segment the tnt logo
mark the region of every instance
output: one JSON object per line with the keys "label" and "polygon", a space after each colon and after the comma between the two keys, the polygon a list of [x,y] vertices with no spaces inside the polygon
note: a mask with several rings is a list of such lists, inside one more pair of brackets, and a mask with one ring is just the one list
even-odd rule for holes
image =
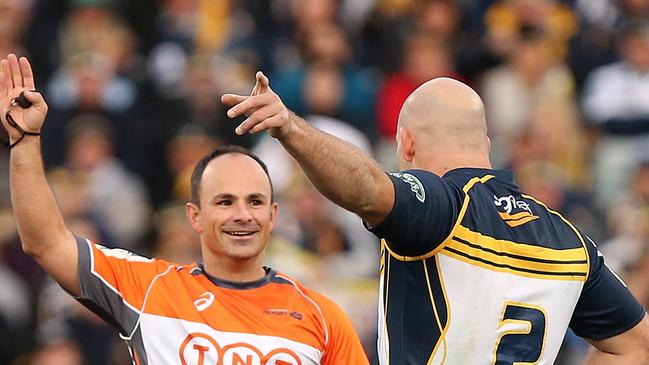
{"label": "tnt logo", "polygon": [[233,343],[222,347],[211,336],[201,333],[193,333],[188,335],[181,345],[179,350],[179,354],[182,365],[302,365],[302,363],[297,355],[291,350],[284,348],[275,349],[266,354],[263,353],[253,345],[245,343]]}

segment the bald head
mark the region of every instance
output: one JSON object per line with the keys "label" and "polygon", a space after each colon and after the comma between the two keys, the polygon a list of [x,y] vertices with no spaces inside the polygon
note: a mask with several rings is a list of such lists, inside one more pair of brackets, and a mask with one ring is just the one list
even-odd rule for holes
{"label": "bald head", "polygon": [[[442,164],[444,169],[485,163],[473,161],[486,159],[488,165],[489,142],[483,103],[479,95],[472,89],[459,81],[449,78],[442,77],[430,80],[419,87],[408,97],[401,110],[399,118],[399,130],[401,135],[402,129],[407,129],[409,134],[413,139],[413,146],[419,156],[419,167],[428,167],[429,163]],[[432,157],[436,161],[429,161]]]}

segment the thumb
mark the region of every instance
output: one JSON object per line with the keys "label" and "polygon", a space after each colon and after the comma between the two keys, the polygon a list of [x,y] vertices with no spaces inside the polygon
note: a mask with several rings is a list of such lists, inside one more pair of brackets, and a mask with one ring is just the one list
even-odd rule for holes
{"label": "thumb", "polygon": [[22,105],[20,100],[19,99],[19,104],[24,108],[30,107],[32,105],[39,105],[44,102],[43,95],[42,97],[41,93],[36,90],[25,90],[21,93],[24,98],[30,105]]}
{"label": "thumb", "polygon": [[33,103],[35,103],[39,101],[42,97],[40,93],[38,91],[34,90],[25,90],[24,89],[23,94],[27,99],[29,101]]}
{"label": "thumb", "polygon": [[258,71],[255,76],[256,77],[256,81],[250,96],[253,96],[265,93],[269,90],[269,79],[264,75],[262,71]]}
{"label": "thumb", "polygon": [[256,79],[259,84],[260,88],[264,89],[264,90],[269,87],[269,80],[267,76],[261,71],[258,71],[256,74]]}

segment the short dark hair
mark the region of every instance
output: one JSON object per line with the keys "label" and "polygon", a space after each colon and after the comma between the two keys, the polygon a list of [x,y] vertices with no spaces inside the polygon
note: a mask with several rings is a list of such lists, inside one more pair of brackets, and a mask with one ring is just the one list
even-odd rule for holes
{"label": "short dark hair", "polygon": [[222,145],[213,150],[212,152],[204,156],[196,165],[191,176],[191,202],[200,207],[200,185],[202,180],[202,176],[207,165],[214,159],[220,156],[233,153],[245,155],[256,161],[262,168],[268,178],[271,190],[271,202],[274,201],[273,195],[274,195],[272,182],[266,164],[261,159],[246,148],[236,145]]}

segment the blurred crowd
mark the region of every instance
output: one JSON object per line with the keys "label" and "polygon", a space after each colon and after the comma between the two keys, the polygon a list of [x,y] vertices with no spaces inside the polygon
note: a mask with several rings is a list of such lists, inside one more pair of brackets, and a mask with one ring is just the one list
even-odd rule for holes
{"label": "blurred crowd", "polygon": [[[234,128],[241,120],[229,120],[219,99],[224,92],[249,93],[257,69],[263,70],[286,105],[318,127],[347,140],[374,156],[387,170],[395,170],[395,135],[398,112],[407,95],[427,79],[446,75],[468,83],[480,93],[486,105],[495,167],[515,170],[521,188],[564,214],[599,244],[611,268],[621,275],[644,305],[649,301],[649,0],[0,0],[0,56],[11,52],[31,57],[37,84],[51,107],[42,135],[43,155],[49,180],[71,230],[110,247],[119,247],[182,264],[200,259],[198,238],[185,221],[184,203],[189,197],[189,175],[199,158],[219,144],[233,143],[254,149],[269,166],[281,213],[268,253],[268,265],[292,275],[336,300],[349,313],[371,358],[375,357],[378,243],[355,216],[331,204],[315,190],[276,141],[266,135],[235,136]],[[21,251],[10,207],[7,170],[8,151],[0,151],[0,365],[130,365],[127,350],[111,327],[80,306]],[[569,333],[557,364],[576,365],[588,346]]]}

